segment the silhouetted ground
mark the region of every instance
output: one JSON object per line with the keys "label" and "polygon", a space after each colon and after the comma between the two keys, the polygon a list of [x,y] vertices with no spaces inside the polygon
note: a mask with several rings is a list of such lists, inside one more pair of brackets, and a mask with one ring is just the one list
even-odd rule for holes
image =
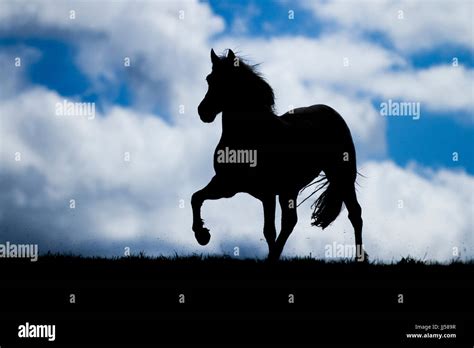
{"label": "silhouetted ground", "polygon": [[[136,343],[138,339],[142,342],[209,343],[220,344],[226,341],[264,344],[285,343],[289,344],[322,342],[351,344],[364,343],[458,344],[470,342],[473,323],[474,262],[428,263],[408,258],[392,264],[372,263],[358,264],[351,261],[329,262],[306,258],[286,259],[272,265],[263,260],[239,259],[227,257],[195,257],[153,258],[142,255],[112,259],[48,254],[39,257],[37,262],[15,259],[0,259],[0,340],[4,337],[3,343],[24,344],[17,336],[18,324],[26,322],[54,322],[60,334],[57,343]],[[418,324],[455,324],[456,339],[414,341],[406,337]],[[185,334],[177,335],[173,332],[179,326]],[[70,303],[71,293],[76,297],[75,304]],[[179,303],[182,295],[186,298],[184,303]],[[294,295],[294,303],[288,300]],[[398,302],[403,294],[403,303]]]}
{"label": "silhouetted ground", "polygon": [[[329,262],[307,258],[284,259],[276,263],[268,263],[264,260],[240,259],[225,257],[148,257],[144,255],[118,258],[91,258],[69,255],[46,254],[40,257],[37,262],[14,259],[0,259],[0,272],[2,279],[0,286],[0,296],[28,298],[30,303],[23,301],[18,306],[43,310],[44,299],[49,299],[51,305],[64,310],[59,295],[74,290],[82,297],[81,306],[86,310],[114,310],[118,304],[126,305],[128,311],[151,304],[152,308],[176,310],[176,296],[181,293],[186,294],[187,310],[208,310],[225,311],[231,308],[241,311],[253,310],[272,311],[283,305],[283,310],[315,310],[330,313],[340,311],[400,311],[397,294],[404,294],[404,309],[423,311],[442,311],[472,309],[474,286],[474,262],[428,263],[408,258],[392,264],[384,264],[375,262],[360,264],[349,260]],[[286,307],[290,293],[298,296],[294,306]]]}
{"label": "silhouetted ground", "polygon": [[135,279],[150,279],[156,277],[173,280],[233,279],[278,280],[290,279],[316,282],[321,279],[342,280],[346,282],[352,279],[359,279],[391,282],[396,281],[410,282],[431,281],[439,283],[445,280],[462,280],[473,279],[474,271],[474,260],[466,262],[456,261],[445,263],[427,262],[409,258],[405,258],[393,263],[383,263],[375,261],[359,264],[351,260],[329,261],[307,258],[296,258],[284,259],[272,264],[260,259],[243,259],[227,257],[203,256],[177,257],[150,257],[143,254],[118,258],[86,257],[71,255],[47,254],[39,257],[37,263],[22,259],[0,259],[0,268],[3,278],[16,278],[45,280],[90,279],[108,279],[128,277]]}

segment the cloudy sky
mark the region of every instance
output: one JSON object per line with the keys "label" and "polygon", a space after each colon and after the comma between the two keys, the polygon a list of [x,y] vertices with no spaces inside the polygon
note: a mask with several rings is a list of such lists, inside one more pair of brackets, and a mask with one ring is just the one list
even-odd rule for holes
{"label": "cloudy sky", "polygon": [[[220,122],[202,124],[195,109],[206,92],[205,75],[210,71],[209,48],[222,53],[229,47],[253,63],[261,63],[260,70],[275,90],[277,111],[281,114],[294,107],[322,103],[335,107],[348,122],[357,146],[360,173],[358,194],[363,210],[365,247],[373,259],[389,261],[408,256],[444,261],[455,258],[455,249],[463,260],[473,258],[474,175],[473,2],[468,0],[444,1],[236,1],[17,1],[0,1],[0,242],[38,243],[40,251],[71,252],[92,255],[122,255],[125,247],[152,255],[205,253],[231,254],[237,245],[243,257],[265,257],[261,203],[241,193],[232,199],[204,203],[203,216],[213,236],[208,247],[198,246],[191,230],[190,196],[212,178],[212,152],[220,136]],[[283,254],[323,257],[326,244],[353,244],[353,234],[346,211],[325,231],[310,226],[310,203],[298,207],[299,221]],[[390,101],[420,104],[420,117],[381,115],[381,104]],[[57,115],[57,105],[65,101],[94,103],[96,117]]]}

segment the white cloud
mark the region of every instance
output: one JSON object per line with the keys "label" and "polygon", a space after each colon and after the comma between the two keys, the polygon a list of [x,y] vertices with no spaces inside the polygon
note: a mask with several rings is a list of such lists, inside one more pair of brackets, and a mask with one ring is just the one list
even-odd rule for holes
{"label": "white cloud", "polygon": [[[178,219],[184,209],[179,209],[180,199],[184,199],[188,206],[190,194],[211,175],[212,146],[218,139],[211,128],[172,127],[153,115],[139,114],[129,109],[113,108],[106,115],[98,114],[91,120],[78,116],[55,116],[55,104],[63,102],[63,97],[42,88],[33,88],[0,103],[0,113],[2,117],[0,156],[3,162],[1,173],[5,181],[16,180],[14,187],[5,187],[6,196],[17,197],[7,211],[11,212],[20,207],[24,210],[31,210],[25,220],[39,218],[33,211],[40,211],[46,207],[55,207],[59,209],[56,215],[42,217],[42,219],[59,221],[72,219],[71,213],[77,213],[84,220],[69,231],[74,234],[69,236],[65,230],[63,237],[79,242],[92,238],[127,239],[145,234],[149,237],[166,226],[168,213]],[[34,175],[41,183],[41,187],[29,187]],[[68,210],[70,199],[76,199],[76,210]],[[125,152],[130,152],[130,162],[123,161]],[[21,152],[21,161],[15,161],[15,155]],[[170,223],[171,231],[175,231],[177,227]],[[39,230],[39,234],[51,232]],[[43,201],[39,207],[37,201]],[[184,225],[178,226],[184,231]]]}
{"label": "white cloud", "polygon": [[473,46],[472,37],[473,29],[474,6],[471,0],[455,0],[451,1],[435,0],[430,1],[414,0],[401,0],[397,1],[385,0],[378,0],[346,1],[342,0],[326,1],[322,0],[310,1],[302,0],[300,4],[311,11],[318,18],[337,23],[345,30],[360,34],[369,33],[380,33],[386,35],[393,44],[399,50],[415,52],[445,45],[459,45],[464,46],[472,50]]}
{"label": "white cloud", "polygon": [[474,73],[472,69],[467,69],[461,66],[454,67],[450,65],[443,65],[417,70],[412,69],[402,72],[388,72],[373,80],[371,84],[362,87],[363,89],[370,90],[374,95],[389,99],[397,99],[405,101],[413,101],[422,103],[422,107],[438,113],[447,112],[452,112],[453,117],[471,124],[474,120],[472,112],[474,108],[474,86],[472,82],[474,78]]}

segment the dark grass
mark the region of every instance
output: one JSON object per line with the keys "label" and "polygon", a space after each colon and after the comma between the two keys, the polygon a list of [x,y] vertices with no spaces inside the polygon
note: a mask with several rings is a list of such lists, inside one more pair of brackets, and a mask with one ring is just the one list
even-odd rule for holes
{"label": "dark grass", "polygon": [[306,281],[331,280],[342,283],[353,280],[363,279],[367,281],[417,281],[431,280],[435,282],[450,281],[465,281],[474,277],[474,260],[465,261],[455,260],[444,263],[420,260],[408,257],[396,262],[385,263],[375,260],[364,263],[356,263],[352,259],[332,260],[325,260],[306,257],[285,258],[275,263],[269,263],[263,259],[242,259],[226,256],[199,255],[166,257],[162,256],[154,257],[141,253],[129,256],[109,258],[101,257],[84,257],[79,255],[48,253],[39,256],[37,262],[21,259],[0,259],[0,271],[5,279],[56,279],[121,279],[125,277],[131,279],[176,279],[180,280],[227,279],[279,280],[283,282],[287,279]]}
{"label": "dark grass", "polygon": [[453,259],[446,262],[440,262],[433,260],[422,260],[411,257],[404,257],[397,261],[385,262],[377,259],[362,263],[358,263],[349,258],[333,259],[318,259],[306,256],[304,257],[281,258],[278,262],[269,263],[266,259],[252,258],[242,258],[225,255],[220,256],[214,255],[195,254],[187,256],[149,256],[142,252],[128,256],[114,257],[90,256],[84,256],[71,253],[55,253],[49,252],[38,257],[38,261],[32,262],[27,259],[11,258],[0,259],[0,265],[31,264],[39,263],[42,264],[61,264],[65,263],[86,264],[124,264],[149,265],[163,266],[186,265],[192,267],[204,265],[211,266],[219,266],[228,265],[244,267],[280,267],[284,266],[301,267],[306,267],[310,266],[335,268],[349,266],[354,266],[372,268],[409,268],[413,267],[442,269],[453,268],[470,268],[474,266],[474,259],[468,260]]}
{"label": "dark grass", "polygon": [[[176,263],[183,264],[194,264],[198,263],[205,264],[221,263],[230,264],[251,264],[255,265],[262,264],[269,264],[266,259],[254,258],[244,258],[234,257],[227,255],[214,255],[196,254],[185,256],[181,256],[177,254],[173,256],[150,256],[143,252],[120,257],[84,256],[71,253],[55,253],[49,252],[38,257],[41,262],[55,262],[68,260],[73,261],[73,260],[87,262],[102,262],[106,263],[119,262],[132,262],[164,264]],[[371,260],[364,264],[374,267],[384,267],[409,265],[438,266],[442,267],[453,266],[474,266],[474,259],[468,260],[463,260],[454,258],[450,261],[446,262],[439,262],[435,260],[421,260],[408,256],[402,258],[398,261],[384,262],[380,260]],[[320,264],[329,265],[356,264],[351,258],[337,259],[318,259],[306,256],[303,257],[283,257],[278,261],[272,264],[293,264],[298,265],[305,264],[322,265]],[[8,259],[14,262],[16,259]]]}

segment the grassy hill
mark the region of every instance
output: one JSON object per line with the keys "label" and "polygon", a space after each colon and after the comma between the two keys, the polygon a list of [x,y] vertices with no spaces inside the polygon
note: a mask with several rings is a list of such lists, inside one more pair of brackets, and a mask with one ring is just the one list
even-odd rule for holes
{"label": "grassy hill", "polygon": [[[191,257],[155,258],[142,255],[112,259],[49,254],[39,257],[37,262],[14,259],[0,259],[0,272],[2,279],[0,283],[0,343],[18,344],[16,336],[18,324],[25,321],[55,322],[58,326],[58,342],[89,344],[155,342],[220,344],[229,340],[233,342],[266,344],[286,343],[293,347],[297,343],[376,343],[447,344],[462,344],[472,342],[473,322],[474,262],[429,263],[408,258],[392,264],[373,263],[359,264],[350,261],[328,262],[306,258],[286,259],[273,264],[260,260],[196,256]],[[415,324],[456,325],[456,339],[413,341],[406,338],[407,333],[415,332]],[[182,335],[175,335],[175,327],[180,327]],[[75,303],[70,302],[70,295],[74,293]]]}

